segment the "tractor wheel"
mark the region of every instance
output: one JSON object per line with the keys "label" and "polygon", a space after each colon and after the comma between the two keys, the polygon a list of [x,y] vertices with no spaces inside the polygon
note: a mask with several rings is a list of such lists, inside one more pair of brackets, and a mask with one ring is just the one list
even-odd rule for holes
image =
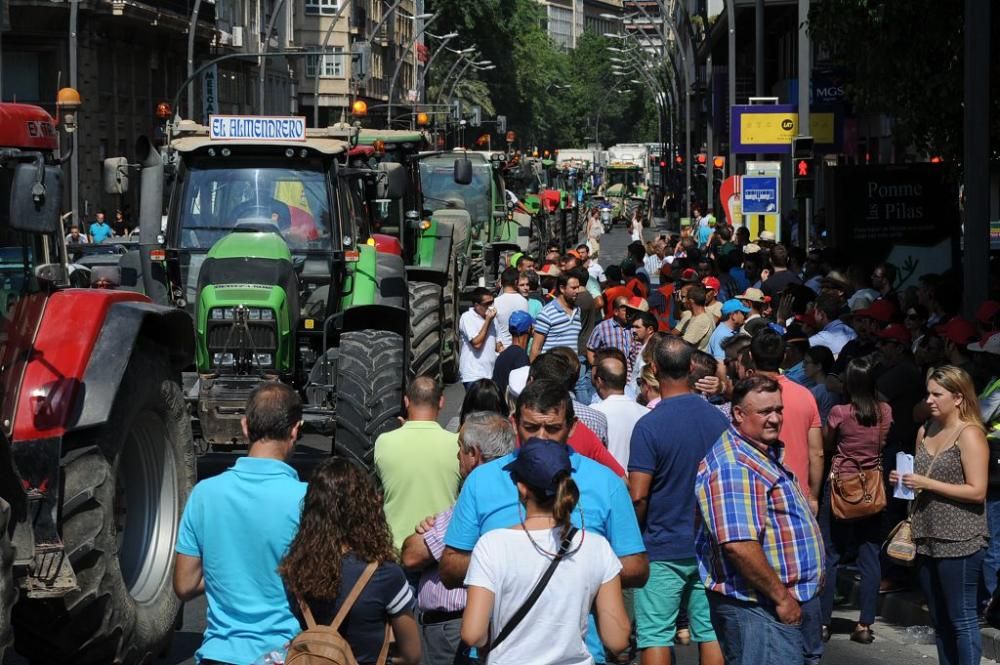
{"label": "tractor wheel", "polygon": [[10,528],[11,506],[5,501],[0,498],[0,662],[2,662],[6,651],[12,642],[11,618],[11,611],[18,599],[18,589],[15,582],[13,573],[14,553],[10,536]]}
{"label": "tractor wheel", "polygon": [[404,340],[396,333],[378,330],[349,331],[341,335],[337,372],[335,453],[344,455],[367,470],[372,469],[374,443],[378,436],[399,426],[397,417],[401,415],[403,381],[405,372],[404,361]]}
{"label": "tractor wheel", "polygon": [[60,528],[67,556],[75,573],[79,589],[57,599],[22,599],[13,612],[17,651],[36,663],[71,663],[82,665],[150,663],[168,647],[181,604],[172,588],[174,553],[180,517],[196,476],[195,454],[189,417],[180,385],[168,376],[169,359],[165,349],[142,344],[134,350],[107,423],[64,454],[62,464],[64,493]]}
{"label": "tractor wheel", "polygon": [[453,264],[443,296],[442,333],[442,353],[441,357],[442,371],[442,380],[446,383],[453,383],[459,380],[459,339],[457,331],[457,300],[455,278],[457,267]]}
{"label": "tractor wheel", "polygon": [[431,282],[408,282],[409,304],[409,378],[427,374],[439,380],[441,371],[441,340],[440,315],[442,304],[442,288]]}

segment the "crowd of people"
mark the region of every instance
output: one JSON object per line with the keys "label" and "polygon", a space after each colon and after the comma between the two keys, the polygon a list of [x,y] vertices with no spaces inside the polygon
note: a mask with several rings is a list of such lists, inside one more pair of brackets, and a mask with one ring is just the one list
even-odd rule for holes
{"label": "crowd of people", "polygon": [[128,216],[127,210],[117,209],[114,214],[114,219],[108,220],[104,210],[97,211],[93,221],[82,232],[79,224],[72,224],[65,238],[66,244],[71,245],[94,244],[105,242],[117,238],[128,238],[135,229]]}
{"label": "crowd of people", "polygon": [[[513,255],[494,288],[478,288],[458,324],[460,373],[466,394],[456,421],[442,428],[443,388],[432,377],[416,377],[406,389],[404,425],[375,442],[375,481],[337,457],[319,467],[306,487],[286,463],[300,426],[301,406],[292,390],[268,383],[251,397],[244,423],[251,453],[228,472],[197,484],[185,510],[177,548],[175,588],[183,599],[207,593],[209,621],[199,656],[203,663],[250,663],[316,624],[334,623],[361,664],[384,663],[388,623],[400,662],[425,665],[626,662],[635,648],[643,665],[672,663],[676,643],[696,642],[702,664],[819,663],[829,639],[839,570],[853,561],[860,579],[859,614],[848,639],[867,645],[877,639],[877,597],[915,585],[926,598],[936,633],[939,662],[966,665],[980,662],[979,617],[996,589],[1000,562],[1000,471],[990,435],[1000,430],[1000,302],[982,302],[973,321],[960,316],[954,275],[923,275],[912,288],[899,289],[896,268],[887,262],[863,271],[836,250],[804,251],[699,216],[676,235],[629,243],[624,261],[602,265],[593,237],[565,254],[550,246],[542,256]],[[916,567],[886,556],[883,543],[904,519],[910,527]],[[854,502],[849,487],[863,486],[863,498]]]}

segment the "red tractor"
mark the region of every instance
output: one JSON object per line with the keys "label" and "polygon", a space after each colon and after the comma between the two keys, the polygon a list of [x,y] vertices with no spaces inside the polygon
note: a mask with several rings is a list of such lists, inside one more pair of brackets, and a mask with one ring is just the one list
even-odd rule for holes
{"label": "red tractor", "polygon": [[[154,305],[146,296],[125,290],[70,288],[66,246],[60,221],[61,171],[57,125],[41,107],[0,103],[0,254],[13,269],[0,272],[7,298],[0,338],[0,657],[13,640],[18,651],[35,663],[149,663],[167,647],[180,606],[171,586],[175,540],[182,509],[195,480],[195,449],[181,385],[181,369],[193,363],[194,341],[191,318],[182,310]],[[159,227],[159,207],[143,209],[143,228]],[[143,172],[143,184],[153,187],[163,174]],[[140,142],[139,153],[154,149],[148,142]]]}

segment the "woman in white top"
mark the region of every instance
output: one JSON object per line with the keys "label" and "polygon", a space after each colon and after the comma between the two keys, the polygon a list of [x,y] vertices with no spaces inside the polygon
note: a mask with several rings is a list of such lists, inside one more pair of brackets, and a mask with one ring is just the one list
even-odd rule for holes
{"label": "woman in white top", "polygon": [[[488,532],[476,542],[466,580],[468,595],[460,635],[466,644],[482,648],[502,632],[509,621],[527,599],[573,529],[570,517],[579,499],[579,491],[571,476],[572,468],[566,445],[532,438],[519,449],[515,460],[506,466],[516,483],[524,512],[520,524]],[[630,624],[624,607],[620,579],[621,565],[605,537],[580,528],[567,543],[567,551],[534,605],[504,641],[488,652],[488,665],[586,665],[594,662],[585,645],[588,615],[593,606],[600,638],[610,652],[617,654],[629,646]]]}

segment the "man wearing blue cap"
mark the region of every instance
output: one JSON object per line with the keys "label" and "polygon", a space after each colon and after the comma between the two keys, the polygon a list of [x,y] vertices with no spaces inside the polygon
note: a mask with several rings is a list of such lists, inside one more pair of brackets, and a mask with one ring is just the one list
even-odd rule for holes
{"label": "man wearing blue cap", "polygon": [[509,382],[509,376],[512,371],[530,365],[526,349],[534,321],[527,311],[518,310],[511,313],[508,322],[508,327],[511,344],[500,353],[496,360],[493,372],[492,379],[500,389],[502,395],[505,395]]}
{"label": "man wearing blue cap", "polygon": [[722,345],[725,340],[737,333],[744,323],[751,310],[738,299],[730,299],[723,304],[722,311],[722,319],[711,335],[708,347],[708,352],[719,361],[724,361],[726,355]]}

